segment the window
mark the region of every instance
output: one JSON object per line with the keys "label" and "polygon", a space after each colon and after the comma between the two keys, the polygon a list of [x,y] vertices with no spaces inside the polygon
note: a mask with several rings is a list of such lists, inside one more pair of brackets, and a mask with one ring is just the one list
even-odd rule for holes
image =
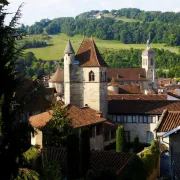
{"label": "window", "polygon": [[96,126],[96,135],[100,135],[102,132],[102,124],[101,126],[100,124]]}
{"label": "window", "polygon": [[148,116],[144,116],[144,120],[143,121],[144,123],[148,123]]}
{"label": "window", "polygon": [[103,72],[100,72],[100,81],[103,82]]}
{"label": "window", "polygon": [[150,116],[148,116],[148,123],[152,123],[152,117]]}
{"label": "window", "polygon": [[143,116],[139,116],[139,123],[143,123]]}
{"label": "window", "polygon": [[93,71],[90,71],[89,74],[89,81],[94,81],[95,80],[95,76]]}
{"label": "window", "polygon": [[116,116],[112,116],[113,123],[114,122],[116,122]]}
{"label": "window", "polygon": [[90,137],[95,137],[95,126],[91,126],[90,129]]}
{"label": "window", "polygon": [[154,138],[153,133],[151,131],[147,131],[146,134],[146,141],[147,143],[151,143],[151,142]]}
{"label": "window", "polygon": [[111,131],[111,139],[115,139],[116,137],[116,131]]}
{"label": "window", "polygon": [[120,123],[121,121],[121,116],[117,116],[117,122]]}
{"label": "window", "polygon": [[105,141],[109,141],[110,140],[109,133],[110,132],[104,134],[104,139]]}
{"label": "window", "polygon": [[106,82],[107,81],[106,72],[105,70],[104,75],[104,81]]}
{"label": "window", "polygon": [[127,116],[123,116],[123,122],[126,123],[127,123]]}
{"label": "window", "polygon": [[150,65],[153,66],[153,59],[150,59]]}
{"label": "window", "polygon": [[127,116],[127,123],[132,123],[132,116]]}
{"label": "window", "polygon": [[132,122],[135,123],[136,123],[136,116],[132,116]]}
{"label": "window", "polygon": [[124,131],[124,137],[128,143],[129,141],[130,143],[130,131]]}

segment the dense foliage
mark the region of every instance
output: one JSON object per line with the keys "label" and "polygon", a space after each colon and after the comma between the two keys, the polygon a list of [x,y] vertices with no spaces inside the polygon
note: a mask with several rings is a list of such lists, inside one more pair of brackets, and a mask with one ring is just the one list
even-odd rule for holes
{"label": "dense foliage", "polygon": [[[25,26],[23,25],[19,28],[20,32],[31,34],[39,34],[44,33],[43,29],[45,29],[48,34],[53,34],[62,32],[68,35],[68,36],[72,36],[77,34],[81,34],[87,36],[91,36],[96,37],[102,39],[108,40],[112,39],[120,41],[127,44],[138,43],[145,43],[147,39],[149,33],[151,33],[151,36],[154,43],[166,43],[172,46],[176,46],[180,45],[180,29],[178,24],[180,21],[180,13],[172,13],[168,12],[164,13],[158,12],[147,12],[136,9],[122,9],[120,10],[113,10],[109,13],[110,17],[106,17],[101,19],[95,19],[91,18],[94,13],[95,15],[98,11],[87,12],[76,17],[75,19],[71,17],[64,18],[58,18],[51,20],[47,19],[43,19],[39,22],[37,22],[31,26]],[[141,20],[138,22],[124,22],[120,20],[114,19],[118,17],[123,17],[136,19]],[[107,11],[102,12],[107,14]]]}
{"label": "dense foliage", "polygon": [[27,151],[30,147],[30,133],[32,132],[32,128],[21,118],[22,109],[17,104],[13,96],[20,82],[20,75],[16,70],[16,66],[17,60],[21,55],[21,49],[17,49],[17,39],[20,39],[21,37],[16,29],[17,21],[20,17],[20,11],[21,5],[15,15],[11,20],[9,25],[5,25],[4,22],[5,18],[8,14],[5,9],[7,9],[0,4],[0,65],[0,78],[2,85],[0,89],[0,159],[1,167],[0,176],[4,179],[22,179],[22,177],[27,179],[30,177],[38,175],[35,171],[28,169],[27,164],[25,161],[25,157],[23,153]]}
{"label": "dense foliage", "polygon": [[65,146],[67,143],[67,137],[70,132],[71,132],[72,128],[71,120],[68,116],[68,113],[66,108],[62,107],[63,106],[59,103],[55,103],[57,104],[52,108],[53,113],[52,115],[52,119],[48,122],[46,124],[42,129],[43,135],[43,143],[44,147],[58,147]]}
{"label": "dense foliage", "polygon": [[28,78],[34,78],[32,79],[39,78],[40,78],[45,75],[49,75],[55,72],[56,64],[52,61],[46,61],[38,60],[32,52],[28,52],[19,58],[18,59],[17,64],[18,62],[17,70],[21,72],[22,75]]}
{"label": "dense foliage", "polygon": [[116,152],[125,152],[125,147],[126,149],[125,144],[124,129],[122,125],[121,125],[119,126],[118,127],[118,128],[116,132]]}
{"label": "dense foliage", "polygon": [[160,151],[159,150],[159,146],[157,141],[153,140],[151,143],[151,145],[148,149],[148,150],[141,153],[140,155],[141,159],[144,164],[144,166],[147,171],[149,175],[153,172],[153,170],[157,168],[159,159],[159,155]]}

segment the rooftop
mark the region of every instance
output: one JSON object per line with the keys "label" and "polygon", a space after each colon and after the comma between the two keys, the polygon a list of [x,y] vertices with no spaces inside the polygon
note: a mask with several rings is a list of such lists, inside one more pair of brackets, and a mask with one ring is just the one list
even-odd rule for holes
{"label": "rooftop", "polygon": [[64,82],[64,70],[65,69],[58,67],[56,71],[53,76],[49,79],[49,82],[54,83],[59,83]]}
{"label": "rooftop", "polygon": [[170,111],[180,111],[180,101],[176,101],[160,100],[109,100],[108,103],[108,113],[111,114],[154,114],[161,115],[164,110],[166,109]]}
{"label": "rooftop", "polygon": [[143,81],[147,80],[146,77],[146,73],[144,68],[108,68],[107,73],[108,79],[110,82],[113,77],[117,82],[122,81]]}
{"label": "rooftop", "polygon": [[[95,110],[88,107],[80,108],[77,107],[72,105],[67,105],[66,107],[68,111],[70,119],[71,117],[72,119],[72,126],[75,128],[77,128],[94,124],[103,122],[106,120],[100,116],[101,114],[101,113]],[[47,122],[51,120],[53,111],[48,111],[37,115],[31,116],[29,120],[31,125],[34,127],[40,127],[45,126]]]}
{"label": "rooftop", "polygon": [[[126,166],[130,161],[134,155],[130,154],[132,153],[121,152],[117,153],[118,152],[99,151],[91,151],[90,160],[90,169],[93,171],[98,171],[109,168],[114,170],[116,174],[118,174],[122,172]],[[66,173],[67,171],[67,151],[66,149],[58,148],[44,148],[43,151],[45,153],[47,162],[57,161],[60,162],[61,167]]]}
{"label": "rooftop", "polygon": [[117,95],[110,95],[108,96],[108,100],[167,100],[167,95],[165,94],[161,95],[153,94],[149,95],[141,94],[119,94]]}
{"label": "rooftop", "polygon": [[99,52],[97,47],[93,39],[88,38],[84,38],[75,57],[76,58],[74,59],[79,61],[79,65],[83,67],[107,67],[107,65],[105,61],[103,59],[100,53]]}
{"label": "rooftop", "polygon": [[166,132],[170,131],[179,126],[180,126],[180,111],[166,111],[163,117],[162,118],[161,122],[160,122],[158,127],[157,130],[159,132]]}

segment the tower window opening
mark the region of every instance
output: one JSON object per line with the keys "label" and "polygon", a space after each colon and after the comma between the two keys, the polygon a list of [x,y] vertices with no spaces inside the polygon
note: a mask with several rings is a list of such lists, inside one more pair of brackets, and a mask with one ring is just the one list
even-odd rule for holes
{"label": "tower window opening", "polygon": [[106,70],[104,73],[104,80],[106,83],[107,79]]}
{"label": "tower window opening", "polygon": [[89,81],[94,81],[95,79],[95,75],[93,71],[90,71],[89,74]]}
{"label": "tower window opening", "polygon": [[153,66],[153,59],[151,59],[150,62],[151,66]]}

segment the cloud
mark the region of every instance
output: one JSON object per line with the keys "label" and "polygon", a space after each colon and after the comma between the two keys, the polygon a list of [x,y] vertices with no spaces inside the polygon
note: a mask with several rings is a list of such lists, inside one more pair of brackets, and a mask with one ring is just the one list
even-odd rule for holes
{"label": "cloud", "polygon": [[25,3],[23,8],[22,9],[22,15],[21,22],[27,24],[32,24],[36,21],[38,21],[44,18],[48,18],[51,19],[59,17],[65,17],[72,16],[74,17],[80,13],[92,10],[101,10],[105,9],[110,10],[114,9],[129,8],[129,7],[134,8],[138,8],[144,10],[152,10],[169,11],[173,11],[178,12],[180,9],[180,0],[151,0],[147,1],[143,0],[128,0],[124,1],[116,0],[77,0],[76,1],[72,0],[10,0],[10,4],[8,8],[9,13],[10,12],[15,12],[20,4],[24,2]]}

